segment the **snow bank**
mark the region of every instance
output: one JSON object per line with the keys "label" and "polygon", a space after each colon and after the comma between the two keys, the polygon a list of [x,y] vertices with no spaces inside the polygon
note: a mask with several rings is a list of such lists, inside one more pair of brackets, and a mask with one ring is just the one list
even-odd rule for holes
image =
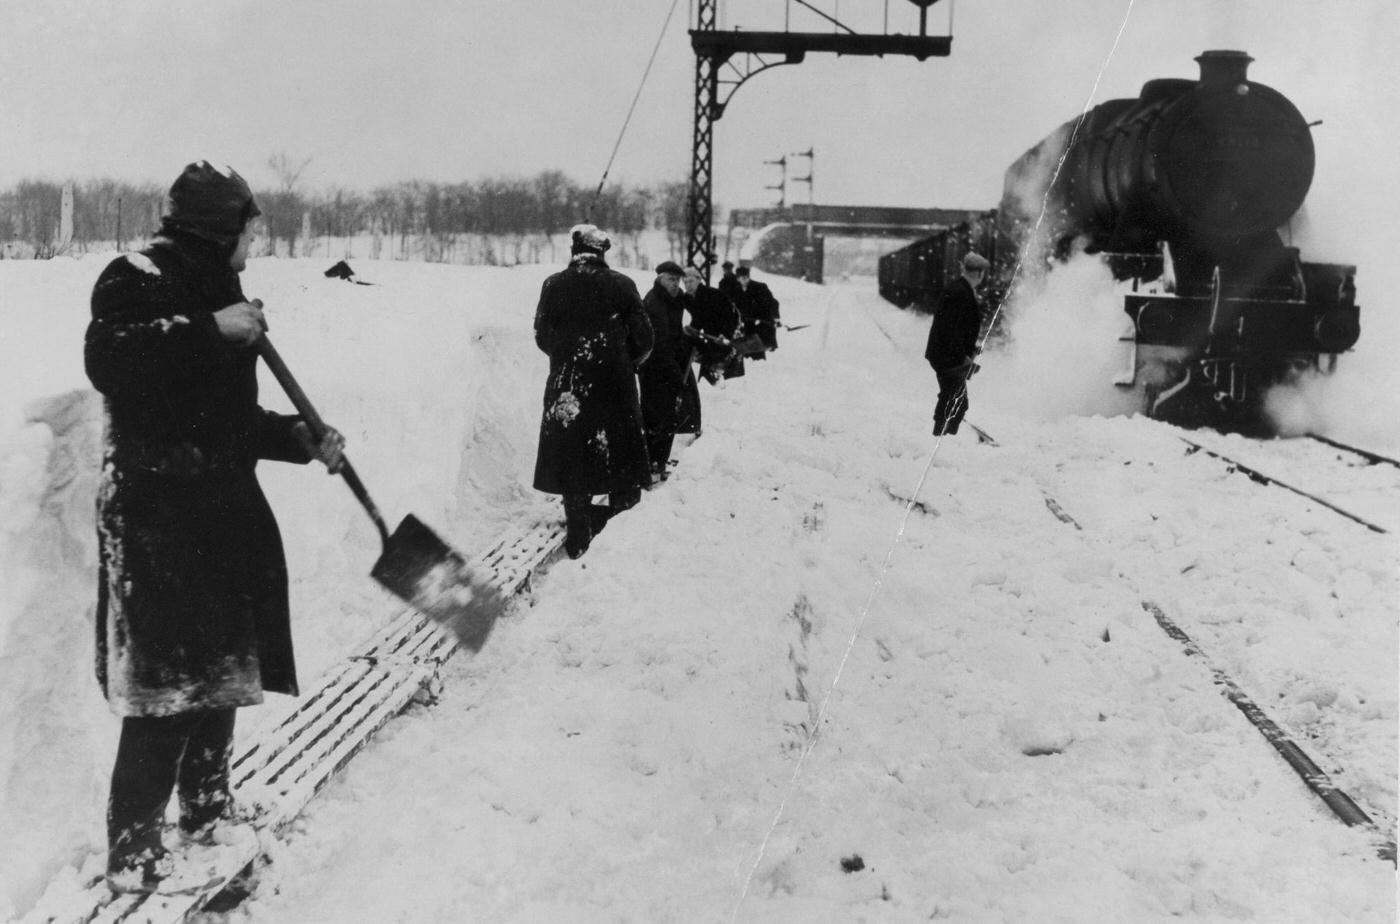
{"label": "snow bank", "polygon": [[[6,836],[0,843],[0,911],[26,905],[53,871],[106,841],[102,821],[117,726],[92,679],[92,623],[96,584],[95,487],[101,444],[101,408],[81,369],[89,290],[111,254],[41,262],[5,261],[0,267],[7,335],[0,350],[6,380],[0,412],[0,650],[0,712],[0,831],[44,833],[40,850],[31,837]],[[547,504],[528,487],[538,423],[536,407],[545,361],[532,342],[533,308],[546,267],[471,270],[426,264],[376,263],[360,274],[367,287],[325,278],[317,261],[255,260],[244,275],[245,292],[265,301],[273,341],[324,417],[347,436],[351,459],[392,528],[403,515],[414,513],[467,553],[489,543],[522,510]],[[375,528],[340,479],[327,477],[321,468],[263,463],[259,474],[278,517],[287,551],[299,668],[307,681],[358,645],[384,617],[393,601],[367,577],[381,549]],[[286,701],[241,714],[244,735],[280,715]],[[275,381],[264,375],[263,406],[292,412]]]}

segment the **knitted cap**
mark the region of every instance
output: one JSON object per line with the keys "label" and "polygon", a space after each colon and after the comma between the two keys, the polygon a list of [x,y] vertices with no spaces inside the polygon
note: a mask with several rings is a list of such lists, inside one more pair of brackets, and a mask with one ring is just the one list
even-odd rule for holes
{"label": "knitted cap", "polygon": [[251,218],[262,213],[255,203],[249,184],[230,167],[216,167],[204,160],[187,166],[171,187],[168,198],[166,218],[172,225],[216,241],[228,241],[237,238]]}

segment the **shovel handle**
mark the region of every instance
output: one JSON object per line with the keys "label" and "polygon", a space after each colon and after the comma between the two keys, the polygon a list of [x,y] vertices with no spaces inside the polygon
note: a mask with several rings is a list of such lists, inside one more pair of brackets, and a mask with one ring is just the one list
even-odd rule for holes
{"label": "shovel handle", "polygon": [[[315,439],[320,440],[327,431],[327,426],[265,333],[257,341],[258,352],[306,423]],[[347,458],[343,457],[340,473],[357,499],[372,519],[380,534],[382,542],[387,546],[389,542],[389,532],[383,517]]]}

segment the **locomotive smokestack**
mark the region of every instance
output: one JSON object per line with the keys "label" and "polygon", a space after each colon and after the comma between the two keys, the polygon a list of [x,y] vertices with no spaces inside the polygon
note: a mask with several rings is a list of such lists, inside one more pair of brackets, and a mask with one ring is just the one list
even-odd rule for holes
{"label": "locomotive smokestack", "polygon": [[1235,87],[1247,82],[1247,68],[1254,59],[1243,51],[1225,50],[1208,50],[1194,59],[1200,65],[1200,84],[1203,89],[1219,89]]}

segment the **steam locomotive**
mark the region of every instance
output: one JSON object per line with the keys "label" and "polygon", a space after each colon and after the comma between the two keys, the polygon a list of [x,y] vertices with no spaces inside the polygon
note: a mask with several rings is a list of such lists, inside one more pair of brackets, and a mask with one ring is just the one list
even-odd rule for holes
{"label": "steam locomotive", "polygon": [[1197,57],[1200,79],[1151,79],[1136,98],[1107,101],[1065,124],[1019,158],[1006,172],[1003,197],[994,219],[951,227],[880,259],[880,293],[896,304],[935,307],[943,285],[956,277],[961,254],[972,248],[993,260],[992,300],[1002,299],[1018,268],[1052,265],[1079,251],[1101,255],[1124,288],[1125,334],[1132,366],[1116,384],[1139,391],[1144,414],[1182,424],[1248,432],[1267,430],[1262,400],[1269,387],[1311,370],[1327,373],[1360,336],[1352,265],[1304,262],[1279,234],[1302,205],[1313,178],[1315,158],[1310,125],[1285,96],[1246,77],[1251,57],[1240,51],[1207,51]]}

